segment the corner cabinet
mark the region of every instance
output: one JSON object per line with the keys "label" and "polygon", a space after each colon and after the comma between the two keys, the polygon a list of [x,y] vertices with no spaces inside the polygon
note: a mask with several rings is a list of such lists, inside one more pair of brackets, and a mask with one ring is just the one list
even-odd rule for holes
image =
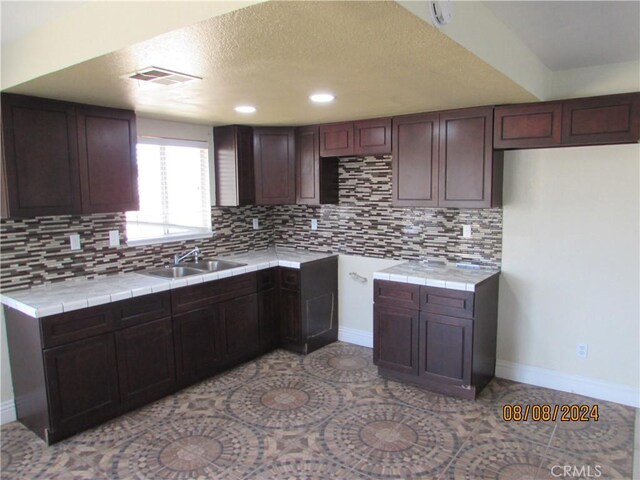
{"label": "corner cabinet", "polygon": [[137,179],[135,114],[129,111],[75,104],[19,95],[2,94],[2,125],[3,157],[2,161],[3,217],[30,217],[44,215],[83,214],[137,210],[139,205]]}
{"label": "corner cabinet", "polygon": [[339,174],[337,157],[321,158],[319,150],[319,126],[313,126],[296,128],[295,146],[296,156],[296,203],[313,205],[338,203],[338,180]]}
{"label": "corner cabinet", "polygon": [[268,128],[253,128],[255,176],[256,196],[256,204],[260,205],[269,204],[296,204],[295,175],[295,128]]}
{"label": "corner cabinet", "polygon": [[382,376],[396,380],[409,382],[433,391],[467,399],[474,399],[493,377],[495,370],[497,322],[498,278],[497,273],[476,286],[475,292],[470,292],[378,280],[374,280],[374,362]]}

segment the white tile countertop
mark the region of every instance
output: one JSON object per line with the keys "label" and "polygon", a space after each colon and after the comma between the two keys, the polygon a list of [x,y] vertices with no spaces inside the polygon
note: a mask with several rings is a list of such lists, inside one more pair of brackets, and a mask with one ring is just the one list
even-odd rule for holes
{"label": "white tile countertop", "polygon": [[415,261],[410,261],[374,273],[372,278],[376,279],[458,290],[474,292],[476,286],[494,275],[499,274],[500,270],[496,269],[484,268],[446,264],[432,264]]}
{"label": "white tile countertop", "polygon": [[246,265],[217,272],[205,272],[201,275],[195,275],[174,279],[167,279],[134,272],[111,275],[90,280],[80,277],[61,282],[44,285],[22,290],[11,291],[0,295],[1,303],[36,318],[75,310],[200,283],[278,266],[300,269],[301,264],[335,256],[338,254],[310,252],[290,249],[271,248],[266,250],[255,251],[237,255],[219,256],[215,258],[238,262]]}

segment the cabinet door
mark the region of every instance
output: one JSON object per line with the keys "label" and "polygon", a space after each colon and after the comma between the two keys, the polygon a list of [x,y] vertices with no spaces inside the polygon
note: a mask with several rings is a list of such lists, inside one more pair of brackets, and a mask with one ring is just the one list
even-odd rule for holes
{"label": "cabinet door", "polygon": [[320,204],[320,165],[319,142],[319,130],[317,126],[300,127],[296,131],[296,203],[301,204],[308,204],[315,205]]}
{"label": "cabinet door", "polygon": [[568,100],[563,103],[562,140],[564,145],[587,145],[637,142],[640,138],[640,93],[625,94]]}
{"label": "cabinet door", "polygon": [[296,344],[302,342],[302,329],[300,311],[300,293],[295,291],[281,290],[280,293],[280,333],[282,341]]}
{"label": "cabinet door", "polygon": [[77,109],[77,124],[81,189],[82,193],[82,213],[120,212],[139,209],[136,152],[136,133],[135,114],[130,111],[84,106]]}
{"label": "cabinet door", "polygon": [[2,189],[6,190],[4,200],[9,200],[3,207],[3,216],[14,217],[31,217],[45,215],[79,214],[81,210],[75,109],[73,105],[66,103],[21,96],[2,94],[2,135],[4,147]]}
{"label": "cabinet door", "polygon": [[175,364],[173,344],[173,331],[170,317],[124,329],[116,333],[116,343],[121,399],[124,407],[130,409],[145,404],[162,397],[173,390],[175,386]]}
{"label": "cabinet door", "polygon": [[320,157],[354,156],[354,137],[353,122],[345,122],[343,123],[320,125]]}
{"label": "cabinet door", "polygon": [[178,381],[180,385],[189,384],[215,373],[221,363],[221,356],[219,352],[220,341],[217,340],[221,330],[217,327],[218,319],[218,306],[213,306],[173,316],[173,324],[174,328],[176,364]]}
{"label": "cabinet door", "polygon": [[219,338],[223,341],[221,347],[221,353],[224,361],[233,363],[238,360],[244,359],[258,353],[260,346],[260,328],[258,314],[257,294],[253,294],[219,304],[219,320],[221,327],[221,333]]}
{"label": "cabinet door", "polygon": [[[493,141],[493,107],[475,108],[440,113],[439,142],[439,206],[459,208],[487,208],[498,206],[500,197],[494,189],[493,181],[501,178],[501,157],[497,156],[494,170]],[[501,189],[501,182],[496,182],[496,188]]]}
{"label": "cabinet door", "polygon": [[420,315],[420,360],[419,364],[421,377],[444,383],[456,385],[470,385],[471,380],[473,327],[473,320],[446,316],[423,312]]}
{"label": "cabinet door", "polygon": [[47,380],[52,433],[57,438],[79,431],[117,415],[120,408],[115,344],[113,334],[109,333],[71,343],[66,345],[49,349],[44,351],[44,361]]}
{"label": "cabinet door", "polygon": [[296,200],[295,189],[295,136],[293,128],[255,128],[254,133],[254,150],[256,193],[256,204],[294,204]]}
{"label": "cabinet door", "polygon": [[253,128],[235,125],[214,128],[214,159],[216,175],[216,195],[217,205],[225,206],[251,205],[255,203],[255,187],[253,141]]}
{"label": "cabinet door", "polygon": [[408,116],[394,117],[393,122],[393,130],[392,185],[392,201],[394,206],[411,206],[434,207],[438,205],[438,145],[439,119],[438,114],[421,114]]}
{"label": "cabinet door", "polygon": [[562,106],[560,102],[548,103],[504,106],[495,108],[494,117],[494,148],[499,149],[534,148],[559,146],[561,142]]}
{"label": "cabinet door", "polygon": [[390,154],[392,150],[391,117],[358,121],[354,122],[354,155],[383,155]]}
{"label": "cabinet door", "polygon": [[375,304],[374,309],[374,350],[373,355],[374,363],[380,368],[414,375],[418,375],[418,333],[419,311]]}
{"label": "cabinet door", "polygon": [[260,345],[262,351],[268,351],[277,347],[279,340],[279,327],[278,322],[280,315],[278,298],[278,293],[276,289],[272,289],[263,291],[258,294],[259,317],[260,325]]}

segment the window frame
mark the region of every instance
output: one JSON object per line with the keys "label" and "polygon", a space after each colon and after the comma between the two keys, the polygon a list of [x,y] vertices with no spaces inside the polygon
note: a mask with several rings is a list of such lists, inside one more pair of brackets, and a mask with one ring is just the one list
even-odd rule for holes
{"label": "window frame", "polygon": [[[146,144],[170,146],[183,146],[201,148],[206,148],[208,152],[208,165],[209,187],[210,207],[215,207],[215,192],[213,148],[213,131],[212,127],[208,127],[155,120],[138,118],[138,121],[142,120],[142,128],[138,128],[137,144]],[[214,236],[214,228],[212,223],[210,228],[202,227],[193,227],[192,231],[167,235],[134,239],[128,239],[128,222],[125,217],[125,233],[127,246],[138,246],[151,245],[210,238]],[[166,136],[167,130],[171,131],[172,136]]]}

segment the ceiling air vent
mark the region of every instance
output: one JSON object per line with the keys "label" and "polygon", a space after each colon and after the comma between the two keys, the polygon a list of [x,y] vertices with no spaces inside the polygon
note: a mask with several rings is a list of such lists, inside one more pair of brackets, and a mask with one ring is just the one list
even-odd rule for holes
{"label": "ceiling air vent", "polygon": [[128,78],[140,81],[150,82],[155,84],[168,85],[182,84],[194,80],[203,80],[199,77],[172,71],[157,67],[149,67],[138,71],[128,76]]}

